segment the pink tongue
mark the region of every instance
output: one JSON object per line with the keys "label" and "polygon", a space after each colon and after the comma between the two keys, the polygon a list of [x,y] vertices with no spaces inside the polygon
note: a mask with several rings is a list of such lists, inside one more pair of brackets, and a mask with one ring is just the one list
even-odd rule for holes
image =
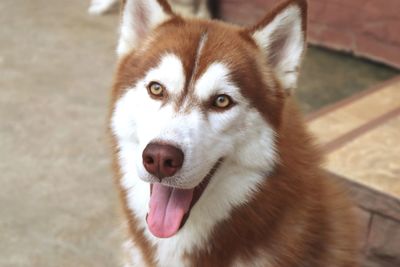
{"label": "pink tongue", "polygon": [[156,182],[152,187],[152,191],[150,199],[150,207],[147,219],[148,226],[152,234],[160,238],[165,238],[170,237],[175,234],[179,229],[184,215],[188,212],[193,196],[194,189],[179,189],[165,186]]}

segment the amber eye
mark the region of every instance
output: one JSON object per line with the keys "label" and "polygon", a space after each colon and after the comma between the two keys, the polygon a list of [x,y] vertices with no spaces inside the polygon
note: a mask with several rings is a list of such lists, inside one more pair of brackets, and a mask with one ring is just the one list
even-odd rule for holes
{"label": "amber eye", "polygon": [[213,106],[223,109],[229,107],[232,103],[232,102],[231,98],[227,95],[222,94],[215,97],[213,104]]}
{"label": "amber eye", "polygon": [[159,83],[155,82],[151,82],[148,86],[148,90],[150,94],[156,97],[162,97],[164,94],[164,87]]}

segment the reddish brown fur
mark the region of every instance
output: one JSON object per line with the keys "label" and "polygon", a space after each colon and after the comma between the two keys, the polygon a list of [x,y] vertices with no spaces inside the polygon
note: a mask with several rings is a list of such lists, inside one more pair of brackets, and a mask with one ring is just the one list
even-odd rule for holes
{"label": "reddish brown fur", "polygon": [[[278,137],[279,164],[273,174],[268,177],[250,202],[246,206],[235,208],[230,219],[216,225],[214,232],[209,241],[210,249],[186,255],[194,266],[228,266],[239,258],[245,260],[254,258],[258,249],[263,248],[273,266],[286,267],[309,267],[313,266],[352,267],[357,266],[356,228],[353,223],[352,207],[340,188],[319,169],[320,156],[304,126],[304,122],[291,96],[283,92],[269,70],[263,65],[265,63],[249,33],[269,22],[278,11],[277,9],[250,30],[215,22],[192,20],[186,21],[176,16],[162,25],[153,34],[154,40],[146,51],[142,52],[133,51],[120,62],[116,77],[112,98],[112,105],[120,97],[124,89],[133,84],[150,68],[157,64],[161,54],[171,52],[177,54],[183,61],[186,77],[193,75],[200,76],[211,63],[217,60],[224,62],[233,67],[233,78],[244,94],[274,127]],[[153,249],[137,226],[137,222],[126,205],[125,191],[120,187],[122,203],[128,220],[131,237],[140,248],[149,267],[155,265]],[[208,38],[200,59],[197,73],[193,73],[193,63],[200,37],[205,32]],[[304,17],[306,11],[305,0],[287,1],[278,8],[281,9],[292,3],[300,4]],[[115,145],[114,164],[118,180],[120,176],[117,160],[117,149]],[[263,75],[267,75],[273,87],[267,85]],[[189,98],[191,88],[186,88]]]}
{"label": "reddish brown fur", "polygon": [[292,100],[287,98],[282,120],[282,126],[279,132],[279,148],[281,163],[274,174],[270,176],[249,204],[234,211],[229,222],[222,222],[217,227],[211,241],[211,254],[206,251],[200,251],[195,255],[190,255],[194,266],[229,266],[238,256],[249,260],[257,254],[255,248],[266,248],[266,253],[272,260],[272,266],[284,267],[289,266],[319,266],[346,267],[357,266],[357,255],[356,228],[353,222],[352,206],[342,191],[318,166],[320,159],[318,151],[314,147],[310,137],[305,131],[303,122]]}

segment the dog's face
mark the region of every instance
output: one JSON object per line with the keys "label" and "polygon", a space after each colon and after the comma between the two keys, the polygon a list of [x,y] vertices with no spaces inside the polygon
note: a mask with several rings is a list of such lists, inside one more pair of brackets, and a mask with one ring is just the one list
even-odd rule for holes
{"label": "dog's face", "polygon": [[[270,100],[270,105],[278,105],[272,95],[268,100],[268,92],[265,88],[262,73],[257,68],[257,53],[247,53],[255,44],[240,36],[240,31],[208,23],[190,22],[170,22],[159,28],[152,39],[147,44],[145,49],[132,56],[125,65],[135,65],[123,69],[123,76],[142,73],[126,90],[117,104],[113,121],[113,127],[120,141],[130,148],[132,158],[131,167],[135,166],[138,176],[143,180],[149,182],[158,182],[159,178],[147,170],[143,160],[143,154],[148,144],[168,144],[181,150],[183,155],[183,165],[171,176],[163,177],[162,184],[182,188],[193,188],[201,182],[219,160],[228,159],[250,165],[259,164],[268,165],[274,158],[273,138],[273,127],[267,117],[263,117],[256,109],[254,102],[266,102]],[[255,137],[261,133],[266,142],[263,146],[263,151],[256,149],[247,152],[246,146],[249,138]],[[249,90],[257,93],[254,99],[249,98]]]}
{"label": "dog's face", "polygon": [[[191,208],[196,188],[215,173],[223,161],[262,173],[270,172],[278,158],[275,149],[275,138],[284,96],[296,83],[299,63],[304,47],[303,25],[301,21],[302,7],[294,4],[284,8],[282,12],[250,30],[215,22],[183,19],[174,15],[164,1],[137,1],[138,6],[129,0],[125,7],[123,22],[128,20],[129,26],[123,23],[119,49],[122,58],[115,87],[115,102],[112,117],[112,130],[117,141],[122,172],[145,182],[155,185],[154,194],[172,194],[178,189],[177,198],[188,199],[180,207],[186,213]],[[141,17],[149,11],[146,27],[152,31],[144,34],[141,29],[129,28],[140,10]],[[157,219],[149,219],[154,221],[153,234],[164,238],[176,232],[178,226],[168,231],[158,224]],[[162,215],[155,215],[150,212],[150,217],[168,216],[166,203]],[[134,22],[142,28],[144,22]],[[161,197],[153,201],[159,204]],[[176,223],[182,224],[182,219]]]}

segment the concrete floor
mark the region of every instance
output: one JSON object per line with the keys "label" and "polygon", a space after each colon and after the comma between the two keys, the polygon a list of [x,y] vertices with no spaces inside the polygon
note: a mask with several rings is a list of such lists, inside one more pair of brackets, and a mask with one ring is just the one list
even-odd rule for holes
{"label": "concrete floor", "polygon": [[[120,246],[122,239],[118,200],[110,169],[106,125],[106,119],[110,85],[115,62],[114,50],[118,17],[114,15],[99,17],[89,17],[86,12],[89,1],[1,0],[0,5],[0,135],[0,266],[28,266],[33,267],[78,266],[118,266]],[[314,71],[325,68],[311,65],[311,72],[303,75],[302,87],[313,93],[318,86],[318,78],[323,84],[327,78]],[[313,95],[305,98],[312,103],[316,100]],[[316,64],[321,56],[311,61]],[[314,108],[306,106],[306,110]],[[325,94],[320,90],[320,96]]]}
{"label": "concrete floor", "polygon": [[106,132],[106,120],[109,92],[114,66],[114,43],[116,39],[117,16],[91,17],[85,14],[89,1],[1,0],[0,5],[0,133],[0,266],[36,266],[40,267],[77,266],[118,266],[117,262],[121,238],[118,203],[109,166],[108,146]]}

